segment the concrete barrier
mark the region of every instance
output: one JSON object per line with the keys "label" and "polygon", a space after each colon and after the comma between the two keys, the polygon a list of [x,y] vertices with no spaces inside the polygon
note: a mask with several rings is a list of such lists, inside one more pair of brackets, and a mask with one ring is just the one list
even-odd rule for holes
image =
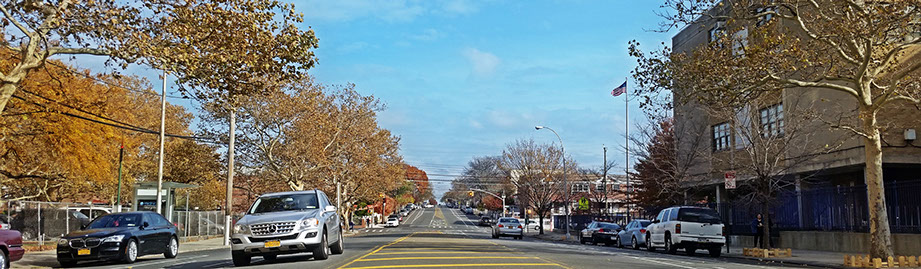
{"label": "concrete barrier", "polygon": [[[778,247],[796,249],[826,251],[854,253],[869,253],[869,233],[839,232],[805,231],[782,231],[780,234],[780,241]],[[921,255],[921,234],[892,234],[892,241],[895,254],[909,256]]]}

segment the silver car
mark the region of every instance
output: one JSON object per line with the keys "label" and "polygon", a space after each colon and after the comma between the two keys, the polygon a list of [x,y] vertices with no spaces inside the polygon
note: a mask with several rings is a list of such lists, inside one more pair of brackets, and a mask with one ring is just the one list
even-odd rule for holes
{"label": "silver car", "polygon": [[617,234],[616,246],[619,247],[629,246],[634,249],[638,249],[646,244],[645,239],[646,227],[651,224],[651,220],[639,219],[633,219],[626,227]]}
{"label": "silver car", "polygon": [[235,223],[231,240],[232,245],[231,252],[234,266],[245,266],[249,264],[253,256],[261,256],[268,261],[276,259],[277,255],[307,252],[312,252],[314,260],[326,260],[330,254],[343,254],[343,242],[341,222],[335,206],[331,204],[326,194],[318,190],[308,191],[285,192],[267,194],[260,196],[242,218]]}
{"label": "silver car", "polygon": [[502,236],[511,236],[517,239],[521,240],[523,237],[523,229],[522,225],[518,219],[506,217],[502,217],[493,225],[492,238],[498,238]]}

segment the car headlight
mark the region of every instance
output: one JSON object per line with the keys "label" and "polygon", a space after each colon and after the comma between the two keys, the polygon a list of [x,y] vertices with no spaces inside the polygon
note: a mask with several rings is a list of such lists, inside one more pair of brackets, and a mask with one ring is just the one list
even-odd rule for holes
{"label": "car headlight", "polygon": [[102,242],[121,242],[124,237],[124,235],[114,235],[112,236],[111,236],[103,238]]}
{"label": "car headlight", "polygon": [[63,238],[58,241],[58,245],[68,245],[69,241],[68,239],[63,239]]}
{"label": "car headlight", "polygon": [[242,224],[236,224],[238,225],[234,225],[234,233],[241,234],[246,234],[250,233],[250,230],[248,225]]}
{"label": "car headlight", "polygon": [[301,229],[304,230],[302,229],[314,228],[319,226],[319,220],[315,218],[308,218],[310,219],[306,219],[301,222]]}

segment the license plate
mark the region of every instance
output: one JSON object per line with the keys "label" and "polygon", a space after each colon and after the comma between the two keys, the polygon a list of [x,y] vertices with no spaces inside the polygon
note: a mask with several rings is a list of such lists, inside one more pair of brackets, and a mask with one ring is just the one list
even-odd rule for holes
{"label": "license plate", "polygon": [[271,248],[280,247],[280,241],[276,241],[278,240],[274,241],[267,241],[264,243],[264,247],[267,248]]}
{"label": "license plate", "polygon": [[706,242],[709,240],[705,238],[699,238],[698,241],[701,242]]}
{"label": "license plate", "polygon": [[77,252],[78,255],[89,255],[91,254],[91,250],[89,249],[78,249]]}

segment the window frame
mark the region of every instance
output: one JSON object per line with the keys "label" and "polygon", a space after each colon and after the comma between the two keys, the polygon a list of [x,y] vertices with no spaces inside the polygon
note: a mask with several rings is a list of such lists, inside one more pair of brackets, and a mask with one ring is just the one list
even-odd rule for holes
{"label": "window frame", "polygon": [[732,132],[728,121],[715,124],[711,126],[711,140],[713,152],[723,151],[728,150],[732,148],[732,139],[731,141]]}
{"label": "window frame", "polygon": [[785,124],[783,103],[781,102],[759,109],[758,113],[759,125],[760,130],[763,137],[783,136],[785,132],[784,131]]}

